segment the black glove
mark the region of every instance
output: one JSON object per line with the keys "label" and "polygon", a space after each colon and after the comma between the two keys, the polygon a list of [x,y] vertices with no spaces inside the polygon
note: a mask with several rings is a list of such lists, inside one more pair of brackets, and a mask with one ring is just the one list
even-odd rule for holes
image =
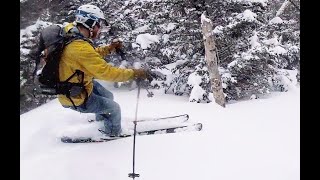
{"label": "black glove", "polygon": [[115,38],[117,39],[112,40],[111,44],[109,46],[110,51],[116,51],[117,49],[121,49],[123,47],[122,40],[119,38]]}
{"label": "black glove", "polygon": [[133,69],[134,73],[134,78],[137,79],[142,79],[143,80],[147,78],[147,74],[145,70],[143,69]]}
{"label": "black glove", "polygon": [[146,70],[146,77],[147,75],[146,79],[150,82],[155,78],[153,78],[153,74],[150,70]]}
{"label": "black glove", "polygon": [[134,73],[134,78],[138,80],[143,80],[147,79],[150,83],[153,79],[153,78],[149,70],[139,69],[133,69]]}

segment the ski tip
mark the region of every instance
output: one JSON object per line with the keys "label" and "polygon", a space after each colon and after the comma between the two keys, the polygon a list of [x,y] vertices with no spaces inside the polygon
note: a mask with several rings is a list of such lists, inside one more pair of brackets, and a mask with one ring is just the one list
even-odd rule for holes
{"label": "ski tip", "polygon": [[69,137],[65,136],[60,138],[61,142],[68,143],[72,142],[72,139]]}

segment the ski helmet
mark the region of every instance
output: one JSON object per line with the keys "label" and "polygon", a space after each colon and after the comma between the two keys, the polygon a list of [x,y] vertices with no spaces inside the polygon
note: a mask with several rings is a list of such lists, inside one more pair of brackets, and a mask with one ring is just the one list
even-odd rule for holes
{"label": "ski helmet", "polygon": [[103,13],[99,7],[89,4],[87,4],[79,7],[76,11],[76,16],[75,14],[76,19],[75,21],[76,23],[80,23],[86,27],[86,28],[91,29],[97,24],[101,26],[103,22],[105,22],[106,21]]}

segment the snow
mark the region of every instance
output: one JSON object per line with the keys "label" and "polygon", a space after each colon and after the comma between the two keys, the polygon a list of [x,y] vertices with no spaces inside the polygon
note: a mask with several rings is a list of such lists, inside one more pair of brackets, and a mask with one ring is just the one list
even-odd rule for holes
{"label": "snow", "polygon": [[132,47],[132,48],[136,48],[141,47],[136,43],[131,43]]}
{"label": "snow", "polygon": [[166,49],[161,49],[162,54],[165,56],[170,57],[170,55],[171,55],[176,52],[171,49],[173,48],[164,48]]}
{"label": "snow", "polygon": [[[138,115],[138,119],[157,117],[188,113],[190,117],[190,122],[202,122],[203,130],[199,132],[184,132],[173,134],[164,134],[148,136],[138,136],[136,140],[136,154],[135,171],[141,175],[137,180],[180,180],[211,180],[215,179],[224,180],[281,180],[285,179],[300,180],[300,88],[293,83],[289,91],[280,93],[272,93],[267,97],[227,104],[225,109],[215,103],[189,103],[187,96],[177,96],[166,94],[159,90],[153,90],[155,96],[149,99],[145,90],[141,90]],[[60,142],[59,135],[70,133],[96,134],[99,123],[88,123],[87,119],[93,118],[93,114],[85,114],[63,108],[55,99],[20,116],[20,180],[89,180],[100,180],[104,179],[117,180],[128,180],[128,173],[132,173],[132,154],[133,138],[127,138],[106,143],[88,144],[65,144]],[[122,111],[123,127],[131,125],[134,118],[137,94],[137,90],[114,89],[112,83],[100,82],[114,93],[115,100],[120,104]]]}
{"label": "snow", "polygon": [[283,23],[283,21],[280,17],[276,17],[274,18],[268,22],[270,23],[268,24],[279,24]]}
{"label": "snow", "polygon": [[262,41],[267,45],[271,45],[276,46],[280,44],[277,38],[278,37],[276,37],[266,40]]}
{"label": "snow", "polygon": [[189,75],[187,84],[191,85],[192,86],[198,85],[202,82],[201,77],[202,76],[197,75],[196,72],[194,72]]}
{"label": "snow", "polygon": [[146,31],[150,28],[149,25],[146,25],[139,27],[132,31],[132,33],[141,33]]}
{"label": "snow", "polygon": [[239,60],[234,60],[227,65],[229,69],[230,68],[234,66],[237,65],[238,61]]}
{"label": "snow", "polygon": [[251,21],[255,21],[257,19],[255,19],[257,16],[257,14],[253,12],[252,11],[247,9],[248,10],[246,10],[242,13],[238,14],[236,17],[243,20],[251,22]]}
{"label": "snow", "polygon": [[127,15],[132,12],[130,9],[126,9],[123,13],[123,15]]}
{"label": "snow", "polygon": [[[199,101],[197,100],[202,99],[203,99],[204,94],[206,94],[206,92],[200,85],[202,82],[202,77],[198,75],[197,76],[197,72],[194,72],[189,75],[187,84],[193,87],[190,94],[189,98],[189,102]],[[205,70],[204,68],[201,70]]]}
{"label": "snow", "polygon": [[131,3],[138,2],[136,1],[145,2],[152,2],[157,0],[131,0]]}
{"label": "snow", "polygon": [[151,62],[155,64],[161,64],[161,60],[159,58],[155,57],[146,57],[145,60],[145,62]]}
{"label": "snow", "polygon": [[20,49],[20,53],[21,55],[25,55],[29,54],[30,50],[31,49],[21,48]]}
{"label": "snow", "polygon": [[210,19],[206,18],[206,17],[203,13],[201,16],[201,24],[205,23],[203,22],[205,21],[209,23],[213,23],[212,22]]}
{"label": "snow", "polygon": [[166,28],[166,31],[170,31],[174,29],[176,27],[177,23],[169,23]]}
{"label": "snow", "polygon": [[219,25],[220,26],[216,26],[213,31],[214,34],[218,34],[223,33],[223,26]]}
{"label": "snow", "polygon": [[[229,81],[233,83],[237,83],[237,79],[236,81],[235,77],[232,77],[231,73],[225,69],[223,68],[219,68],[219,71],[221,75],[222,82],[222,86],[223,88],[227,88],[228,85],[224,82]],[[237,62],[234,62],[235,65]],[[233,64],[232,66],[234,66]]]}
{"label": "snow", "polygon": [[185,59],[183,60],[178,60],[175,62],[175,66],[181,65],[187,62],[189,60]]}
{"label": "snow", "polygon": [[177,25],[177,23],[169,23],[167,24],[163,24],[158,27],[164,28],[163,29],[167,32],[169,32],[174,29]]}
{"label": "snow", "polygon": [[142,49],[146,49],[150,47],[151,44],[155,43],[159,43],[159,41],[160,37],[156,35],[152,35],[148,33],[144,33],[146,34],[139,34],[136,39],[136,43],[140,44],[140,45]]}
{"label": "snow", "polygon": [[278,71],[278,75],[281,80],[285,86],[284,87],[285,89],[290,90],[294,90],[295,88],[294,84],[297,84],[297,81],[296,76],[298,72],[297,70],[293,70],[279,69]]}
{"label": "snow", "polygon": [[204,93],[205,95],[205,90],[204,90],[198,85],[194,85],[192,90],[190,94],[189,101],[190,102],[197,101],[198,99],[202,99],[203,95]]}
{"label": "snow", "polygon": [[280,46],[277,46],[273,48],[270,48],[270,52],[274,53],[275,54],[279,54],[277,55],[282,54],[286,54],[287,52],[287,50]]}
{"label": "snow", "polygon": [[[242,52],[241,54],[241,58],[244,60],[248,60],[255,59],[255,58],[252,54],[251,52]],[[239,64],[238,65],[240,68]]]}
{"label": "snow", "polygon": [[163,43],[167,43],[169,40],[170,35],[169,34],[165,34],[162,36],[163,42]]}
{"label": "snow", "polygon": [[267,1],[269,0],[232,0],[230,1],[236,2],[240,2],[255,3],[260,3],[264,6],[268,5],[267,4]]}
{"label": "snow", "polygon": [[252,48],[262,47],[260,46],[262,45],[258,42],[259,40],[259,39],[257,35],[257,32],[254,32],[254,34],[251,38],[250,36],[250,43]]}
{"label": "snow", "polygon": [[298,52],[300,48],[298,46],[292,45],[294,46],[290,46],[289,49],[290,51],[294,52]]}

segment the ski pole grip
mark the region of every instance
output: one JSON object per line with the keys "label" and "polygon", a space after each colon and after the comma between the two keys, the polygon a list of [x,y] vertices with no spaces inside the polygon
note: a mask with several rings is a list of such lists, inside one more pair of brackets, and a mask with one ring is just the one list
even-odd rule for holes
{"label": "ski pole grip", "polygon": [[136,78],[138,79],[135,79],[137,86],[140,87],[142,80],[141,78]]}

